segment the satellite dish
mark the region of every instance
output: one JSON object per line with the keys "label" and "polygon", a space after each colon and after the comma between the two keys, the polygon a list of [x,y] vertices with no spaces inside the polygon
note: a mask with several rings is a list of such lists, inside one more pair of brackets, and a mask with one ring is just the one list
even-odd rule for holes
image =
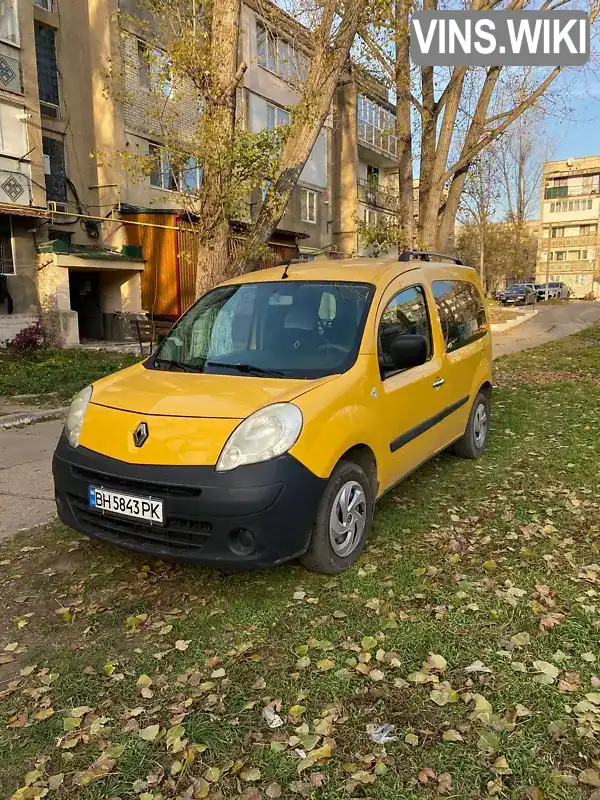
{"label": "satellite dish", "polygon": [[568,158],[570,159],[567,159],[566,163],[568,167],[572,167],[574,164],[574,159],[572,158]]}

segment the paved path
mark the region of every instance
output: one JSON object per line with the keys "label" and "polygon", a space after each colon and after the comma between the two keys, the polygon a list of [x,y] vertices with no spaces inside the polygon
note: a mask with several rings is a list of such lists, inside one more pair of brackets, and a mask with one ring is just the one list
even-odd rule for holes
{"label": "paved path", "polygon": [[539,313],[532,319],[524,322],[513,329],[498,335],[494,338],[493,345],[494,358],[540,345],[550,341],[562,338],[577,332],[594,323],[600,321],[600,302],[572,301],[564,304],[552,304],[545,306],[540,303],[538,307]]}
{"label": "paved path", "polygon": [[[0,538],[10,535],[20,530],[43,524],[54,517],[55,512],[50,464],[53,451],[61,431],[62,421],[56,420],[31,425],[23,428],[0,431]],[[494,336],[494,357],[535,346],[551,340],[564,337],[600,320],[600,303],[574,302],[564,305],[540,306],[540,314],[508,332]]]}
{"label": "paved path", "polygon": [[63,424],[61,420],[55,420],[0,432],[0,538],[13,534],[19,530],[33,527],[51,520],[55,515],[51,469],[51,458]]}

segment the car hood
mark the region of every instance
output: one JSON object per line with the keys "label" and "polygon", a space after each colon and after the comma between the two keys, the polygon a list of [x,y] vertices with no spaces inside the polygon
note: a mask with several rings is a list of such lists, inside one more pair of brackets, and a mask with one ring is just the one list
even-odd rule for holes
{"label": "car hood", "polygon": [[315,379],[297,379],[260,377],[245,375],[231,375],[179,372],[147,369],[139,364],[107,377],[94,384],[91,402],[96,405],[146,415],[206,418],[243,419],[264,406],[278,402],[288,402],[337,376],[331,376]]}

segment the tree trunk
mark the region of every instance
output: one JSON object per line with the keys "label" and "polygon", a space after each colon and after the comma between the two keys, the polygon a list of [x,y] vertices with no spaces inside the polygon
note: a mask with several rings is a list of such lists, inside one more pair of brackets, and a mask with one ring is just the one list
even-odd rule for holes
{"label": "tree trunk", "polygon": [[475,110],[464,141],[459,162],[463,164],[452,175],[452,180],[439,224],[436,240],[438,248],[446,248],[454,230],[457,212],[471,159],[467,160],[467,156],[477,145],[482,138],[487,111],[501,70],[500,66],[491,66],[488,70]]}
{"label": "tree trunk", "polygon": [[337,4],[337,0],[326,0],[320,25],[315,38],[315,46],[307,79],[299,105],[293,109],[291,127],[283,148],[276,170],[257,218],[236,261],[235,268],[241,271],[248,271],[254,268],[262,250],[275,231],[330,110],[335,89],[348,58],[350,49],[363,14],[366,0],[348,0],[345,5],[342,19],[336,30],[332,42],[331,36]]}
{"label": "tree trunk", "polygon": [[235,89],[239,80],[237,62],[241,7],[241,0],[213,0],[210,24],[210,74],[212,83],[201,124],[204,128],[204,134],[209,131],[215,146],[214,156],[203,165],[203,178],[201,192],[202,213],[208,219],[217,221],[208,239],[199,243],[196,282],[196,297],[228,276],[229,259],[228,248],[228,222],[224,215],[223,192],[229,176],[223,164],[227,163],[227,155],[232,145],[235,126]]}
{"label": "tree trunk", "polygon": [[209,241],[198,243],[198,270],[196,278],[196,297],[199,297],[221,282],[233,276],[231,272],[229,249],[229,224],[225,221],[214,230]]}
{"label": "tree trunk", "polygon": [[411,84],[409,50],[409,13],[411,5],[410,0],[396,0],[395,9],[395,48],[396,70],[395,74],[396,90],[396,124],[399,202],[398,207],[398,230],[399,248],[413,249],[414,241],[414,209],[412,143],[411,108]]}

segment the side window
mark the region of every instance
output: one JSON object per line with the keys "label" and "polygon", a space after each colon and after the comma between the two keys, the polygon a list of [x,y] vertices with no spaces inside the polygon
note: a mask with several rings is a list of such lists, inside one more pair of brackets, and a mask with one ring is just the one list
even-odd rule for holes
{"label": "side window", "polygon": [[379,325],[378,334],[379,362],[384,376],[397,372],[397,368],[393,365],[390,354],[391,343],[397,335],[410,334],[419,334],[426,337],[428,345],[428,357],[432,352],[432,340],[431,329],[424,292],[421,286],[415,286],[403,290],[392,298],[383,312]]}
{"label": "side window", "polygon": [[468,281],[433,281],[432,287],[446,345],[447,352],[451,352],[472,342],[486,334],[488,330],[487,321],[483,301],[476,287]]}

